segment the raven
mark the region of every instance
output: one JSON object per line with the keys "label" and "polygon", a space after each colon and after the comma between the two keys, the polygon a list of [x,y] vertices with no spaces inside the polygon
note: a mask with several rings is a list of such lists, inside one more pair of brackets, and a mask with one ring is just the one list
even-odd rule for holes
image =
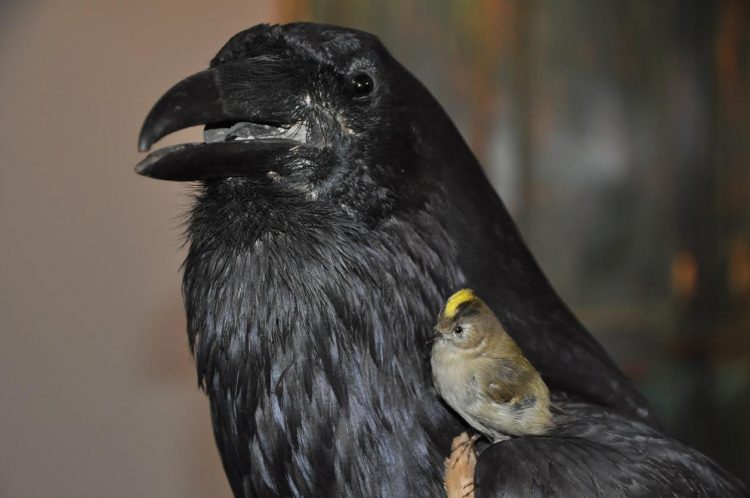
{"label": "raven", "polygon": [[479,457],[476,476],[478,496],[496,496],[513,489],[564,490],[570,496],[594,489],[613,497],[622,489],[668,490],[669,478],[654,484],[653,473],[679,471],[695,473],[696,489],[720,493],[741,488],[706,458],[678,445],[667,454],[644,442],[664,440],[644,399],[555,293],[531,255],[509,215],[453,123],[430,93],[368,33],[325,24],[258,25],[232,37],[212,60],[209,68],[175,84],[154,106],[142,126],[138,148],[144,152],[165,135],[190,126],[205,125],[203,143],[175,145],[152,152],[136,167],[139,174],[160,179],[198,182],[186,232],[189,245],[183,281],[189,340],[196,361],[199,383],[209,396],[215,437],[235,496],[441,496],[442,463],[453,438],[467,425],[439,399],[432,385],[428,343],[436,315],[445,297],[464,285],[480,293],[543,377],[554,394],[580,404],[562,437],[520,438],[492,446]]}

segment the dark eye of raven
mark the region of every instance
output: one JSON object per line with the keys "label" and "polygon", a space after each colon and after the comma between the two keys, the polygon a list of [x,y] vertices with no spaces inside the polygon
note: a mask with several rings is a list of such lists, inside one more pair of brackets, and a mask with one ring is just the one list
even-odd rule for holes
{"label": "dark eye of raven", "polygon": [[455,327],[453,331],[455,335],[461,335],[463,332],[463,327],[459,325]]}
{"label": "dark eye of raven", "polygon": [[374,86],[374,83],[372,79],[368,74],[364,73],[356,73],[352,78],[350,84],[351,84],[351,88],[355,97],[362,97],[368,95],[372,90]]}

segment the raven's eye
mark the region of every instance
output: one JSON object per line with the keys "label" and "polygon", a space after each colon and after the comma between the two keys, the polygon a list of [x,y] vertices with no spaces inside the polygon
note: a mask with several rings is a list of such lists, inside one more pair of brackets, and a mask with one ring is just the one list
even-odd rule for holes
{"label": "raven's eye", "polygon": [[462,326],[459,325],[455,327],[453,331],[455,335],[460,335],[462,334],[464,330]]}
{"label": "raven's eye", "polygon": [[362,97],[368,95],[372,90],[374,86],[374,83],[372,79],[368,74],[364,73],[356,73],[352,78],[350,83],[353,94],[357,97]]}

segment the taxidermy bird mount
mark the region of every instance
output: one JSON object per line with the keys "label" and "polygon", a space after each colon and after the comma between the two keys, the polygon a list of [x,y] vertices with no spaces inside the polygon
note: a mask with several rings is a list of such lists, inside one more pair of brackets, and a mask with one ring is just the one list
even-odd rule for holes
{"label": "taxidermy bird mount", "polygon": [[[235,496],[441,496],[443,459],[450,451],[451,439],[468,426],[438,398],[432,385],[428,339],[444,298],[460,287],[471,286],[492,309],[555,394],[581,400],[630,425],[646,428],[656,423],[643,398],[553,291],[523,242],[512,220],[453,123],[429,92],[371,34],[332,26],[301,23],[278,26],[259,25],[235,35],[219,52],[208,68],[178,83],[157,102],[142,127],[138,147],[145,152],[167,133],[205,123],[204,143],[178,145],[154,151],[136,167],[140,174],[159,179],[198,182],[187,231],[189,250],[184,269],[184,293],[190,344],[196,360],[199,382],[209,397],[215,436]],[[519,483],[530,478],[554,488],[555,474],[526,475],[565,456],[554,441],[530,455],[492,452],[499,443],[478,457],[477,496],[500,496],[508,484],[492,480],[510,470],[501,466],[504,456],[520,458],[527,470],[508,474]],[[617,473],[613,463],[608,468],[594,448],[588,457],[597,461],[597,472]]]}

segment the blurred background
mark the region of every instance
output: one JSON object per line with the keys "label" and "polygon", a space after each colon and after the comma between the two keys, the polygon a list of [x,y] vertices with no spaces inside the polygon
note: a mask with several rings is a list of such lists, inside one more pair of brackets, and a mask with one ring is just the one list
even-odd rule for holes
{"label": "blurred background", "polygon": [[[705,452],[746,480],[750,479],[750,6],[744,1],[457,0],[365,1],[335,0],[238,1],[157,0],[103,1],[0,1],[0,404],[0,496],[229,497],[212,438],[207,402],[197,388],[186,339],[180,292],[181,216],[189,201],[189,188],[135,176],[137,131],[150,106],[172,83],[204,67],[231,34],[257,23],[314,20],[361,28],[378,34],[391,51],[427,85],[455,120],[513,214],[532,249],[559,293],[647,396],[670,433]],[[167,139],[167,144],[198,139],[200,131],[188,130]]]}

